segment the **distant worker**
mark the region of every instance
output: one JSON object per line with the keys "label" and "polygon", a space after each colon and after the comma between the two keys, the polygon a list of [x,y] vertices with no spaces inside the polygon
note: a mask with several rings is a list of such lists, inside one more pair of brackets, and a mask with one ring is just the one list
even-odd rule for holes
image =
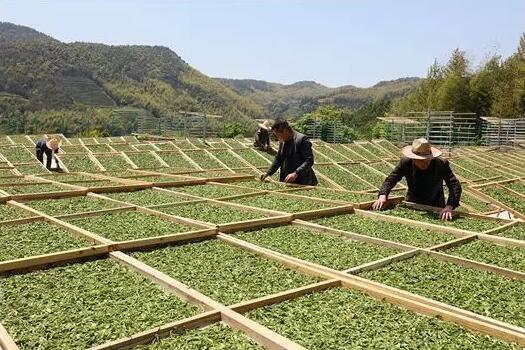
{"label": "distant worker", "polygon": [[271,129],[279,140],[279,147],[277,153],[273,162],[265,174],[261,175],[260,180],[264,181],[268,176],[272,176],[280,167],[280,181],[282,182],[315,186],[318,182],[315,174],[312,168],[314,164],[314,158],[312,150],[312,145],[308,137],[292,129],[287,120],[279,118],[275,120]]}
{"label": "distant worker", "polygon": [[257,131],[255,135],[254,146],[254,147],[264,151],[269,151],[271,150],[270,141],[270,130],[271,124],[269,120],[265,120],[263,123],[259,123]]}
{"label": "distant worker", "polygon": [[[59,137],[53,136],[46,139],[39,140],[36,144],[36,156],[41,163],[44,164],[44,155],[46,156],[46,160],[45,165],[47,169],[52,170],[61,171],[57,157],[53,155],[58,153],[60,148],[61,142]],[[55,158],[56,168],[52,168],[52,159]]]}
{"label": "distant worker", "polygon": [[[381,209],[388,199],[390,192],[403,177],[405,177],[408,185],[406,200],[410,202],[442,208],[440,212],[441,219],[446,220],[452,220],[452,210],[459,206],[462,189],[460,183],[451,170],[448,160],[439,158],[443,152],[432,146],[425,138],[420,138],[413,141],[412,146],[406,146],[401,151],[403,157],[393,171],[385,180],[379,191],[379,197],[372,206],[374,210]],[[443,188],[443,180],[450,191],[446,205]]]}

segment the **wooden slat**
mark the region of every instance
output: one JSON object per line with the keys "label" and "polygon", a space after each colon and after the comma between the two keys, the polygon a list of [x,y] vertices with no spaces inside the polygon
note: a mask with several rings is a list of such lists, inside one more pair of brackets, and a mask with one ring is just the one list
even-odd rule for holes
{"label": "wooden slat", "polygon": [[341,286],[341,281],[336,279],[323,281],[305,286],[292,289],[250,300],[231,305],[229,308],[239,313],[243,314],[255,309],[279,303],[287,300],[291,300],[305,295],[314,293]]}
{"label": "wooden slat", "polygon": [[0,321],[0,347],[4,350],[19,350],[19,348],[9,334]]}
{"label": "wooden slat", "polygon": [[328,279],[341,279],[343,286],[348,288],[360,290],[373,297],[381,300],[385,300],[391,303],[422,314],[438,316],[444,320],[454,322],[472,330],[477,331],[508,341],[515,342],[521,345],[525,345],[525,329],[443,303],[376,282],[352,275],[343,273],[332,269],[269,250],[224,234],[219,233],[218,238],[228,243],[297,269],[304,272],[309,272]]}
{"label": "wooden slat", "polygon": [[173,322],[157,327],[135,334],[132,336],[123,338],[90,348],[87,350],[122,350],[131,349],[139,345],[144,345],[152,343],[153,341],[165,338],[173,334],[181,332],[185,330],[194,329],[204,327],[217,322],[221,321],[221,313],[215,310],[212,310],[181,320]]}
{"label": "wooden slat", "polygon": [[221,312],[221,320],[230,326],[234,328],[242,331],[257,342],[271,350],[305,350],[303,347],[288,339],[253,321],[204,295],[192,289],[180,282],[121,252],[114,252],[109,255],[116,260],[126,265],[135,271],[151,279],[170,291],[187,301],[198,304],[209,310],[217,310]]}

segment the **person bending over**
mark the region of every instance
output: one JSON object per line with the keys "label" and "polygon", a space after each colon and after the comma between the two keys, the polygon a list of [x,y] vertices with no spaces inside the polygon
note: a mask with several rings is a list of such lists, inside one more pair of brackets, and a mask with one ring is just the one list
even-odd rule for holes
{"label": "person bending over", "polygon": [[[460,183],[452,171],[449,164],[448,160],[439,158],[443,152],[432,146],[425,138],[420,138],[413,141],[412,146],[407,146],[402,149],[402,157],[399,163],[392,172],[385,180],[380,189],[379,193],[379,197],[371,207],[375,210],[381,209],[388,199],[390,192],[403,177],[405,177],[408,185],[408,190],[406,196],[406,200],[410,202],[442,208],[440,215],[441,219],[446,220],[452,220],[453,209],[459,206],[462,189]],[[449,190],[449,195],[446,203],[443,188],[444,181]]]}

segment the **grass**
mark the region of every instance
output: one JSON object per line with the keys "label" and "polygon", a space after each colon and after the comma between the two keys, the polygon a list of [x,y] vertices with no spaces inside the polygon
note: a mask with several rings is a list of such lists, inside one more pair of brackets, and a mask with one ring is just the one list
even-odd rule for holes
{"label": "grass", "polygon": [[6,204],[0,204],[0,221],[3,221],[17,219],[26,217],[31,215],[25,211],[16,207],[11,206]]}
{"label": "grass", "polygon": [[420,315],[415,313],[372,298],[360,292],[339,288],[312,294],[275,305],[254,310],[247,314],[250,318],[295,341],[306,348],[313,350],[399,349],[459,349],[463,350],[494,349],[520,349],[517,345],[503,342],[482,334],[470,332],[457,325],[442,321],[437,318]]}
{"label": "grass", "polygon": [[386,257],[398,253],[395,250],[374,245],[350,240],[327,234],[320,233],[305,229],[289,226],[263,229],[261,230],[244,232],[236,235],[241,239],[276,251],[338,270],[343,270]]}
{"label": "grass", "polygon": [[68,231],[44,222],[36,222],[19,225],[15,225],[3,226],[0,231],[0,245],[3,249],[0,249],[0,261],[16,259],[32,256],[86,247],[90,245],[88,242],[75,237]]}
{"label": "grass", "polygon": [[76,197],[70,197],[58,199],[38,200],[30,201],[25,204],[34,209],[45,213],[52,216],[62,215],[90,211],[106,209],[123,206],[117,203],[99,198],[84,196],[80,196]]}
{"label": "grass", "polygon": [[0,299],[4,307],[0,308],[0,318],[19,346],[21,350],[47,349],[60,350],[80,350],[112,340],[131,335],[141,331],[196,314],[200,310],[185,303],[176,297],[163,291],[152,282],[110,260],[98,260],[90,262],[45,270],[0,279],[1,294]]}
{"label": "grass", "polygon": [[135,350],[171,350],[175,349],[192,350],[209,350],[214,349],[221,350],[261,350],[265,349],[250,339],[240,331],[232,329],[225,325],[218,323],[202,329],[186,330],[181,333],[173,335],[149,345],[138,346],[133,348]]}
{"label": "grass", "polygon": [[511,269],[519,271],[525,271],[525,249],[517,247],[506,247],[479,240],[459,246],[445,251],[445,253],[459,256],[470,259]]}
{"label": "grass", "polygon": [[224,304],[231,304],[252,299],[308,284],[317,282],[318,280],[284,267],[277,263],[216,240],[177,246],[173,246],[148,252],[139,252],[134,254],[135,257],[208,296]]}
{"label": "grass", "polygon": [[327,208],[337,206],[333,204],[326,203],[313,201],[307,199],[293,198],[289,198],[282,196],[267,194],[261,195],[231,200],[231,202],[237,203],[254,207],[262,208],[284,212],[293,213],[314,210]]}
{"label": "grass", "polygon": [[522,297],[525,293],[525,281],[515,280],[492,273],[472,269],[424,256],[417,257],[387,266],[378,270],[362,273],[363,277],[368,278],[458,307],[489,317],[523,327],[525,323],[525,310]]}
{"label": "grass", "polygon": [[95,216],[69,220],[70,223],[111,240],[117,241],[121,241],[175,234],[178,233],[192,231],[191,227],[181,224],[162,219],[158,217],[134,211],[126,211],[122,212],[108,213]]}
{"label": "grass", "polygon": [[249,211],[217,205],[209,203],[199,203],[195,204],[191,204],[160,208],[155,209],[165,213],[178,216],[189,218],[214,224],[223,224],[227,223],[262,218],[266,216],[266,215]]}
{"label": "grass", "polygon": [[313,222],[321,225],[329,227],[375,237],[400,243],[422,247],[428,247],[449,241],[455,239],[454,235],[433,231],[426,229],[413,227],[402,224],[385,222],[375,219],[368,218],[357,214],[351,214],[331,217],[314,220]]}
{"label": "grass", "polygon": [[442,221],[437,213],[423,211],[402,207],[397,207],[394,209],[383,210],[381,213],[394,216],[436,224],[438,225],[454,227],[460,229],[481,232],[501,226],[501,223],[497,221],[487,220],[460,216],[455,218],[451,221]]}

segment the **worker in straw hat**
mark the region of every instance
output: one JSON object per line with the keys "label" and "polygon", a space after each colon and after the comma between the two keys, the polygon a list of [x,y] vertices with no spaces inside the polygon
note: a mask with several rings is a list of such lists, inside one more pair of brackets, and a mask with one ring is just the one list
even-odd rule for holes
{"label": "worker in straw hat", "polygon": [[[54,154],[58,153],[61,145],[61,141],[60,137],[56,136],[50,136],[40,140],[36,144],[36,155],[39,161],[46,166],[47,169],[52,170],[61,171],[58,160],[54,155]],[[56,168],[52,168],[52,159],[55,158]],[[44,155],[46,157],[46,161],[44,164]]]}
{"label": "worker in straw hat", "polygon": [[257,131],[255,135],[254,146],[254,147],[265,151],[269,151],[271,150],[270,141],[270,135],[271,123],[269,120],[265,120],[263,123],[259,123]]}
{"label": "worker in straw hat", "polygon": [[[379,197],[374,203],[372,207],[376,210],[381,209],[387,201],[390,192],[403,177],[405,177],[408,185],[408,189],[406,197],[406,201],[443,208],[440,212],[440,217],[444,220],[451,220],[453,209],[459,206],[462,189],[460,183],[453,173],[447,160],[439,158],[443,152],[432,146],[425,138],[420,138],[413,141],[412,145],[404,147],[401,151],[402,155],[402,159],[392,172],[385,180],[379,191]],[[443,180],[450,191],[446,204],[443,189]]]}

